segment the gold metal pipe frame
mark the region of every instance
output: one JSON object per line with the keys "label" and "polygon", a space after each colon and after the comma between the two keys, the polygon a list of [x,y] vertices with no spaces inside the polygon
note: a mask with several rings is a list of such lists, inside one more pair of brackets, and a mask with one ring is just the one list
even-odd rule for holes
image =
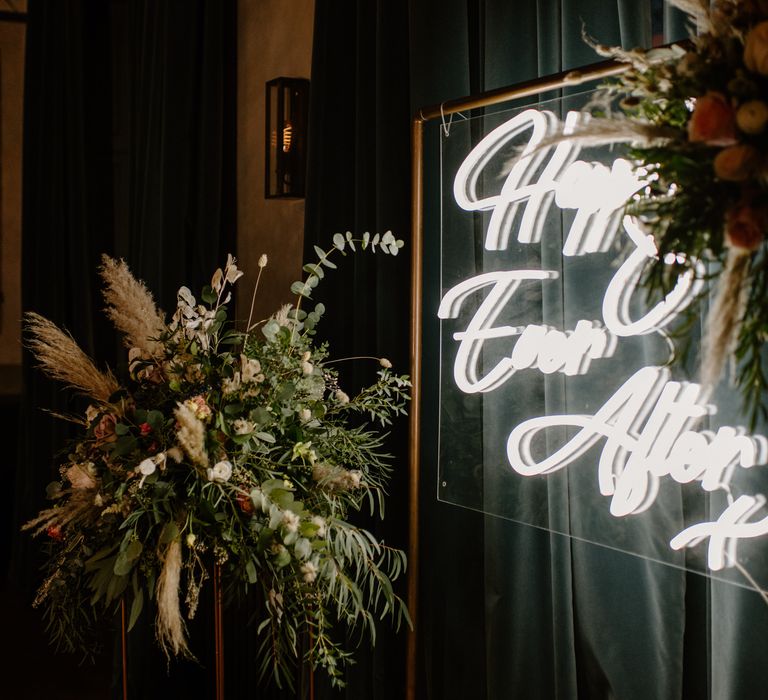
{"label": "gold metal pipe frame", "polygon": [[499,89],[419,109],[413,119],[411,130],[411,177],[412,187],[411,220],[412,237],[410,366],[412,385],[412,396],[409,424],[410,435],[409,454],[409,532],[407,601],[414,627],[408,635],[406,657],[406,700],[417,700],[417,691],[419,555],[419,522],[421,422],[422,314],[423,220],[424,209],[423,180],[423,126],[425,122],[466,110],[481,108],[617,75],[627,70],[629,65],[614,61],[605,61],[581,68],[531,80],[509,87]]}

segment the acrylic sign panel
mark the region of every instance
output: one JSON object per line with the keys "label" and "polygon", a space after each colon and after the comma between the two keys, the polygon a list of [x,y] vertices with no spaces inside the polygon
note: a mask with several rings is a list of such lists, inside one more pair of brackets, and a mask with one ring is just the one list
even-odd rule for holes
{"label": "acrylic sign panel", "polygon": [[584,94],[480,118],[453,121],[447,135],[441,129],[441,284],[439,308],[433,311],[440,319],[440,412],[438,497],[442,500],[749,586],[768,587],[768,468],[768,444],[760,429],[750,434],[727,382],[709,397],[680,362],[670,363],[675,351],[670,336],[703,283],[683,275],[665,300],[650,306],[638,285],[644,262],[656,253],[652,238],[624,209],[625,202],[644,187],[643,175],[635,173],[620,148],[584,148],[552,137],[576,128],[587,117],[580,109],[590,96]]}

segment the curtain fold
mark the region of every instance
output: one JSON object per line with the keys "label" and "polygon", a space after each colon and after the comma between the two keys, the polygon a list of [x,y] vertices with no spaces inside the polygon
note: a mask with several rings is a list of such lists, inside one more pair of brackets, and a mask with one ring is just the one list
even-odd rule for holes
{"label": "curtain fold", "polygon": [[[397,258],[361,251],[336,261],[339,268],[328,273],[312,298],[325,304],[327,310],[318,329],[318,337],[329,341],[332,358],[360,356],[388,357],[397,372],[408,372],[408,322],[402,311],[408,307],[409,242],[409,54],[408,3],[404,0],[317,0],[315,8],[305,227],[305,261],[315,259],[314,244],[328,250],[334,233],[350,231],[358,238],[367,230],[372,235],[390,230],[407,244]],[[348,686],[341,697],[385,700],[401,696],[404,683],[404,630],[396,634],[387,619],[377,624],[377,644],[371,653],[366,641],[356,649],[356,662],[348,674]],[[363,512],[359,521],[390,545],[406,549],[407,462],[406,457],[407,425],[402,421],[394,426],[385,449],[396,456],[388,496],[387,517],[383,523],[369,520]],[[341,386],[350,394],[369,381],[378,368],[374,361],[340,362]],[[318,690],[318,697],[340,697],[324,687]],[[405,579],[397,582],[398,592],[404,596]]]}
{"label": "curtain fold", "polygon": [[[755,642],[760,651],[747,650],[739,639],[753,620],[766,620],[768,609],[756,593],[673,568],[435,501],[437,408],[428,398],[422,408],[422,588],[419,630],[422,639],[421,680],[424,698],[573,698],[634,700],[688,698],[735,698],[757,693],[764,683],[762,665],[754,661],[762,654],[765,635]],[[581,39],[582,28],[600,43],[630,47],[652,43],[652,3],[575,0],[508,3],[488,1],[480,8],[469,0],[464,3],[414,2],[411,7],[412,65],[411,76],[412,108],[596,62],[594,53]],[[440,246],[438,119],[425,126],[425,216],[424,367],[435,360],[439,331],[434,317],[441,274],[436,259]],[[685,36],[679,11],[664,13],[664,38],[668,41]],[[440,396],[429,371],[422,386],[424,397]],[[562,515],[563,502],[550,490],[550,517]],[[672,496],[667,505],[672,518],[681,506]],[[486,498],[495,498],[493,483],[485,482]],[[483,69],[468,65],[483,55]],[[588,517],[586,512],[575,512],[572,518]]]}
{"label": "curtain fold", "polygon": [[[37,311],[66,328],[98,364],[124,362],[124,352],[113,329],[104,318],[97,270],[102,252],[124,258],[166,311],[173,312],[176,290],[182,283],[199,290],[228,252],[235,252],[235,0],[212,3],[207,1],[75,0],[64,2],[29,0],[25,92],[22,280],[24,309]],[[15,520],[18,526],[45,505],[45,487],[59,471],[55,456],[63,449],[71,427],[40,409],[83,415],[85,404],[32,369],[29,354],[25,354],[19,461],[25,466],[16,479]],[[170,676],[155,646],[150,609],[145,611],[143,626],[130,634],[130,693],[137,698],[209,697],[209,669],[189,663]],[[40,545],[25,534],[16,536],[12,571],[30,600],[39,581]],[[206,641],[211,627],[203,614],[196,635]],[[122,698],[118,657],[111,691]]]}

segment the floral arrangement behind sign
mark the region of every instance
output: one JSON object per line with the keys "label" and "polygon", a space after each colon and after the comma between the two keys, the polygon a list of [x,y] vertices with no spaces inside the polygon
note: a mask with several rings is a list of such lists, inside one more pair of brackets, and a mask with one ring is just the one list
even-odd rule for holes
{"label": "floral arrangement behind sign", "polygon": [[[331,256],[356,247],[395,255],[403,244],[389,233],[359,240],[337,234],[330,252],[316,248],[319,260],[306,266],[307,278],[291,286],[298,303],[282,308],[268,320],[237,330],[226,322],[232,286],[242,275],[231,255],[197,300],[186,286],[178,290],[178,305],[169,323],[123,262],[104,257],[101,272],[105,285],[106,314],[123,335],[128,352],[129,376],[121,386],[111,372],[99,370],[69,335],[39,315],[28,314],[29,346],[44,372],[83,394],[92,402],[81,422],[82,432],[60,465],[61,479],[47,489],[52,505],[24,527],[50,536],[48,573],[34,604],[44,606],[53,637],[64,649],[93,651],[90,630],[95,617],[125,600],[131,628],[149,600],[156,604],[156,637],[167,655],[189,655],[184,618],[194,617],[202,587],[215,562],[232,589],[259,591],[265,604],[265,618],[259,623],[261,672],[289,685],[301,660],[325,669],[334,685],[343,685],[344,667],[352,655],[336,637],[339,625],[360,628],[375,636],[375,618],[390,615],[398,624],[409,615],[391,583],[405,568],[405,555],[348,521],[348,514],[366,505],[382,514],[388,470],[381,429],[406,410],[409,379],[393,373],[387,359],[365,358],[376,365],[376,381],[352,397],[343,390],[325,344],[315,344],[314,333],[324,311],[322,304],[302,309],[327,270],[336,268]],[[268,260],[259,259],[259,279]]]}
{"label": "floral arrangement behind sign", "polygon": [[592,144],[626,142],[646,186],[627,207],[654,237],[658,255],[649,261],[644,280],[651,297],[671,291],[684,271],[717,279],[717,292],[706,323],[702,360],[702,383],[712,387],[732,359],[736,381],[754,425],[759,416],[768,416],[764,397],[768,382],[761,364],[761,353],[768,329],[768,259],[764,242],[768,226],[768,0],[687,0],[669,0],[688,14],[694,29],[691,41],[669,47],[626,51],[596,44],[587,38],[599,54],[630,64],[617,81],[603,87],[602,109],[618,96],[620,108],[593,120],[577,134],[566,137]]}

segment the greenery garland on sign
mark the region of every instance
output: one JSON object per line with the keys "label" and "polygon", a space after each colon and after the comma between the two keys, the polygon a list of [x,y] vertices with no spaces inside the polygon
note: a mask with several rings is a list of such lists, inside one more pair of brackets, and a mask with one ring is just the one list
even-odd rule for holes
{"label": "greenery garland on sign", "polygon": [[[618,80],[603,87],[594,118],[574,135],[561,137],[591,144],[626,142],[644,186],[628,204],[628,211],[653,237],[658,255],[649,259],[643,280],[653,301],[670,292],[685,273],[715,282],[715,296],[705,325],[701,361],[701,382],[710,389],[719,381],[724,367],[730,365],[752,424],[768,416],[766,397],[768,382],[762,364],[762,351],[768,332],[768,257],[764,238],[768,229],[768,0],[668,0],[689,15],[693,27],[691,40],[683,44],[664,48],[624,50],[600,45],[586,38],[599,54],[630,64]],[[707,291],[706,286],[688,310],[693,315]],[[619,110],[609,107],[618,98]]]}
{"label": "greenery garland on sign", "polygon": [[[257,590],[264,602],[265,616],[258,626],[260,672],[290,686],[302,660],[325,670],[335,686],[344,685],[344,667],[352,655],[336,637],[338,625],[366,630],[375,640],[375,620],[389,614],[398,626],[409,614],[391,584],[405,569],[405,555],[349,522],[348,515],[366,505],[382,515],[389,467],[381,428],[406,411],[409,378],[392,373],[388,359],[375,357],[376,381],[350,398],[328,359],[328,346],[314,343],[315,328],[324,311],[322,304],[302,310],[327,269],[336,268],[331,258],[356,246],[394,256],[403,244],[389,232],[357,240],[337,234],[330,252],[316,248],[319,260],[306,266],[307,278],[291,285],[298,303],[282,308],[270,318],[237,331],[226,321],[232,286],[242,274],[231,256],[202,291],[200,304],[186,286],[179,289],[177,309],[168,323],[144,285],[133,277],[124,262],[104,257],[102,268],[107,315],[125,338],[130,375],[121,386],[110,372],[100,371],[67,333],[37,314],[27,314],[28,344],[44,372],[78,390],[92,402],[80,423],[83,431],[60,466],[61,479],[48,487],[52,505],[24,527],[50,536],[48,573],[35,602],[44,606],[53,638],[66,650],[94,651],[91,629],[95,616],[109,613],[125,598],[132,627],[148,599],[156,603],[156,638],[167,655],[189,655],[181,599],[188,619],[195,615],[201,589],[215,561],[233,590]],[[259,259],[259,279],[268,260]]]}

